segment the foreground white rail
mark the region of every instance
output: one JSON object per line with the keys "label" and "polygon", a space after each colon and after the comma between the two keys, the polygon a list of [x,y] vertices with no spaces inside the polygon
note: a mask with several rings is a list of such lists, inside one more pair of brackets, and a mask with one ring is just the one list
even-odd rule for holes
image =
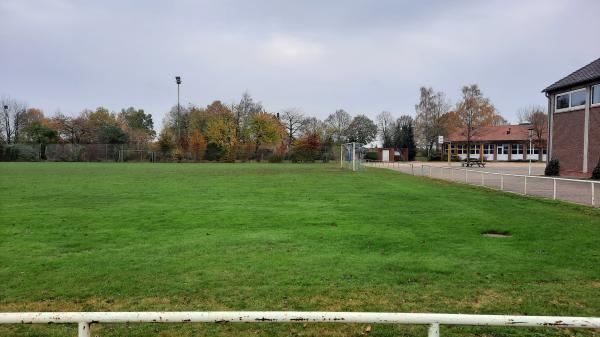
{"label": "foreground white rail", "polygon": [[[441,166],[434,166],[423,164],[392,162],[367,161],[367,165],[377,167],[395,169],[401,172],[414,175],[446,180],[456,182],[463,182],[467,184],[482,186],[507,192],[511,192],[526,195],[533,195],[548,198],[555,200],[559,199],[596,207],[600,205],[597,201],[596,190],[600,191],[600,181],[554,177],[488,171],[477,169],[471,169],[463,167]],[[553,186],[546,191],[544,187],[541,191],[531,191],[528,187],[528,180],[530,184],[542,181],[551,181]],[[505,188],[505,180],[509,178],[520,178],[519,190],[510,190]],[[564,191],[565,187],[563,187],[563,192],[567,192],[567,195],[561,195],[560,187],[557,187],[557,182],[567,183],[571,183],[571,191]],[[493,186],[488,183],[488,179],[495,177],[499,180],[499,186]],[[573,185],[577,185],[576,191],[573,191]]]}
{"label": "foreground white rail", "polygon": [[523,316],[499,315],[436,314],[422,313],[372,313],[350,312],[279,312],[275,311],[255,312],[240,312],[228,311],[226,312],[38,312],[0,313],[0,324],[79,324],[78,337],[90,337],[90,324],[101,323],[261,323],[265,322],[278,323],[350,323],[405,324],[429,325],[428,337],[438,337],[440,325],[506,326],[517,327],[531,327],[584,328],[600,329],[600,317]]}

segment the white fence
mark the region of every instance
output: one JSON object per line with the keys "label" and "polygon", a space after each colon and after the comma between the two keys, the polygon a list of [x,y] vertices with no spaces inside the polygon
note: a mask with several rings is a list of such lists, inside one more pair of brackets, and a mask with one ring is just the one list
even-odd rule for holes
{"label": "white fence", "polygon": [[557,199],[596,207],[600,206],[596,196],[600,191],[600,181],[573,179],[501,172],[493,172],[482,169],[446,166],[437,166],[415,163],[389,162],[379,162],[371,161],[366,165],[376,167],[388,168],[418,176],[423,176],[491,188],[507,192],[536,196],[557,200]]}
{"label": "white fence", "polygon": [[493,315],[441,314],[417,313],[372,313],[350,312],[236,312],[229,312],[42,312],[0,313],[0,324],[78,324],[78,337],[90,337],[90,325],[101,323],[345,323],[396,324],[429,325],[428,337],[438,337],[440,325],[500,326],[509,327],[542,327],[565,328],[583,328],[596,329],[600,328],[600,318],[596,317],[525,316]]}

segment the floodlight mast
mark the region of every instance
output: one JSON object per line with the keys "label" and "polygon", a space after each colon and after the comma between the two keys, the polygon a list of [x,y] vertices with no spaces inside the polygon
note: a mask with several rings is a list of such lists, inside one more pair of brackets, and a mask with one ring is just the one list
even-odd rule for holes
{"label": "floodlight mast", "polygon": [[181,129],[180,124],[181,126],[180,119],[180,84],[182,83],[181,78],[180,76],[176,76],[175,79],[176,79],[177,89],[177,123],[178,138],[177,140],[180,145],[181,142]]}

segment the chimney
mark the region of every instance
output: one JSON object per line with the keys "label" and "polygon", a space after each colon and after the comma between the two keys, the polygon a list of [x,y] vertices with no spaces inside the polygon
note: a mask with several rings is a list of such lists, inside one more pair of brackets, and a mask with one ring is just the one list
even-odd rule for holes
{"label": "chimney", "polygon": [[510,134],[511,134],[511,128],[508,128],[507,132],[505,133]]}

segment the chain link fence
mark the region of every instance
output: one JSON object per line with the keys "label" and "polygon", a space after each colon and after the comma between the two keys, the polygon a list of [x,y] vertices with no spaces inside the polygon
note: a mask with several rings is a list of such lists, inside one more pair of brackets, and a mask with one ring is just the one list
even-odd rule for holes
{"label": "chain link fence", "polygon": [[366,166],[386,168],[417,176],[422,176],[490,188],[502,191],[541,197],[556,200],[561,200],[590,206],[599,207],[600,203],[597,196],[600,191],[600,181],[551,177],[500,172],[493,172],[477,169],[470,169],[462,167],[438,166],[417,163],[385,162],[369,161]]}
{"label": "chain link fence", "polygon": [[48,144],[43,146],[39,144],[0,144],[0,161],[33,161],[96,162],[198,162],[209,161],[232,162],[260,161],[271,162],[326,162],[339,160],[340,146],[321,146],[302,152],[287,151],[280,156],[274,148],[261,147],[257,150],[255,144],[246,144],[238,146],[233,150],[228,151],[210,145],[204,149],[195,151],[191,150],[181,151],[176,149],[158,150],[145,146],[126,144]]}
{"label": "chain link fence", "polygon": [[0,161],[36,161],[45,160],[49,161],[90,162],[108,161],[113,162],[135,161],[142,162],[151,162],[155,160],[155,151],[145,148],[141,148],[124,144],[48,144],[44,146],[39,144],[0,144]]}

